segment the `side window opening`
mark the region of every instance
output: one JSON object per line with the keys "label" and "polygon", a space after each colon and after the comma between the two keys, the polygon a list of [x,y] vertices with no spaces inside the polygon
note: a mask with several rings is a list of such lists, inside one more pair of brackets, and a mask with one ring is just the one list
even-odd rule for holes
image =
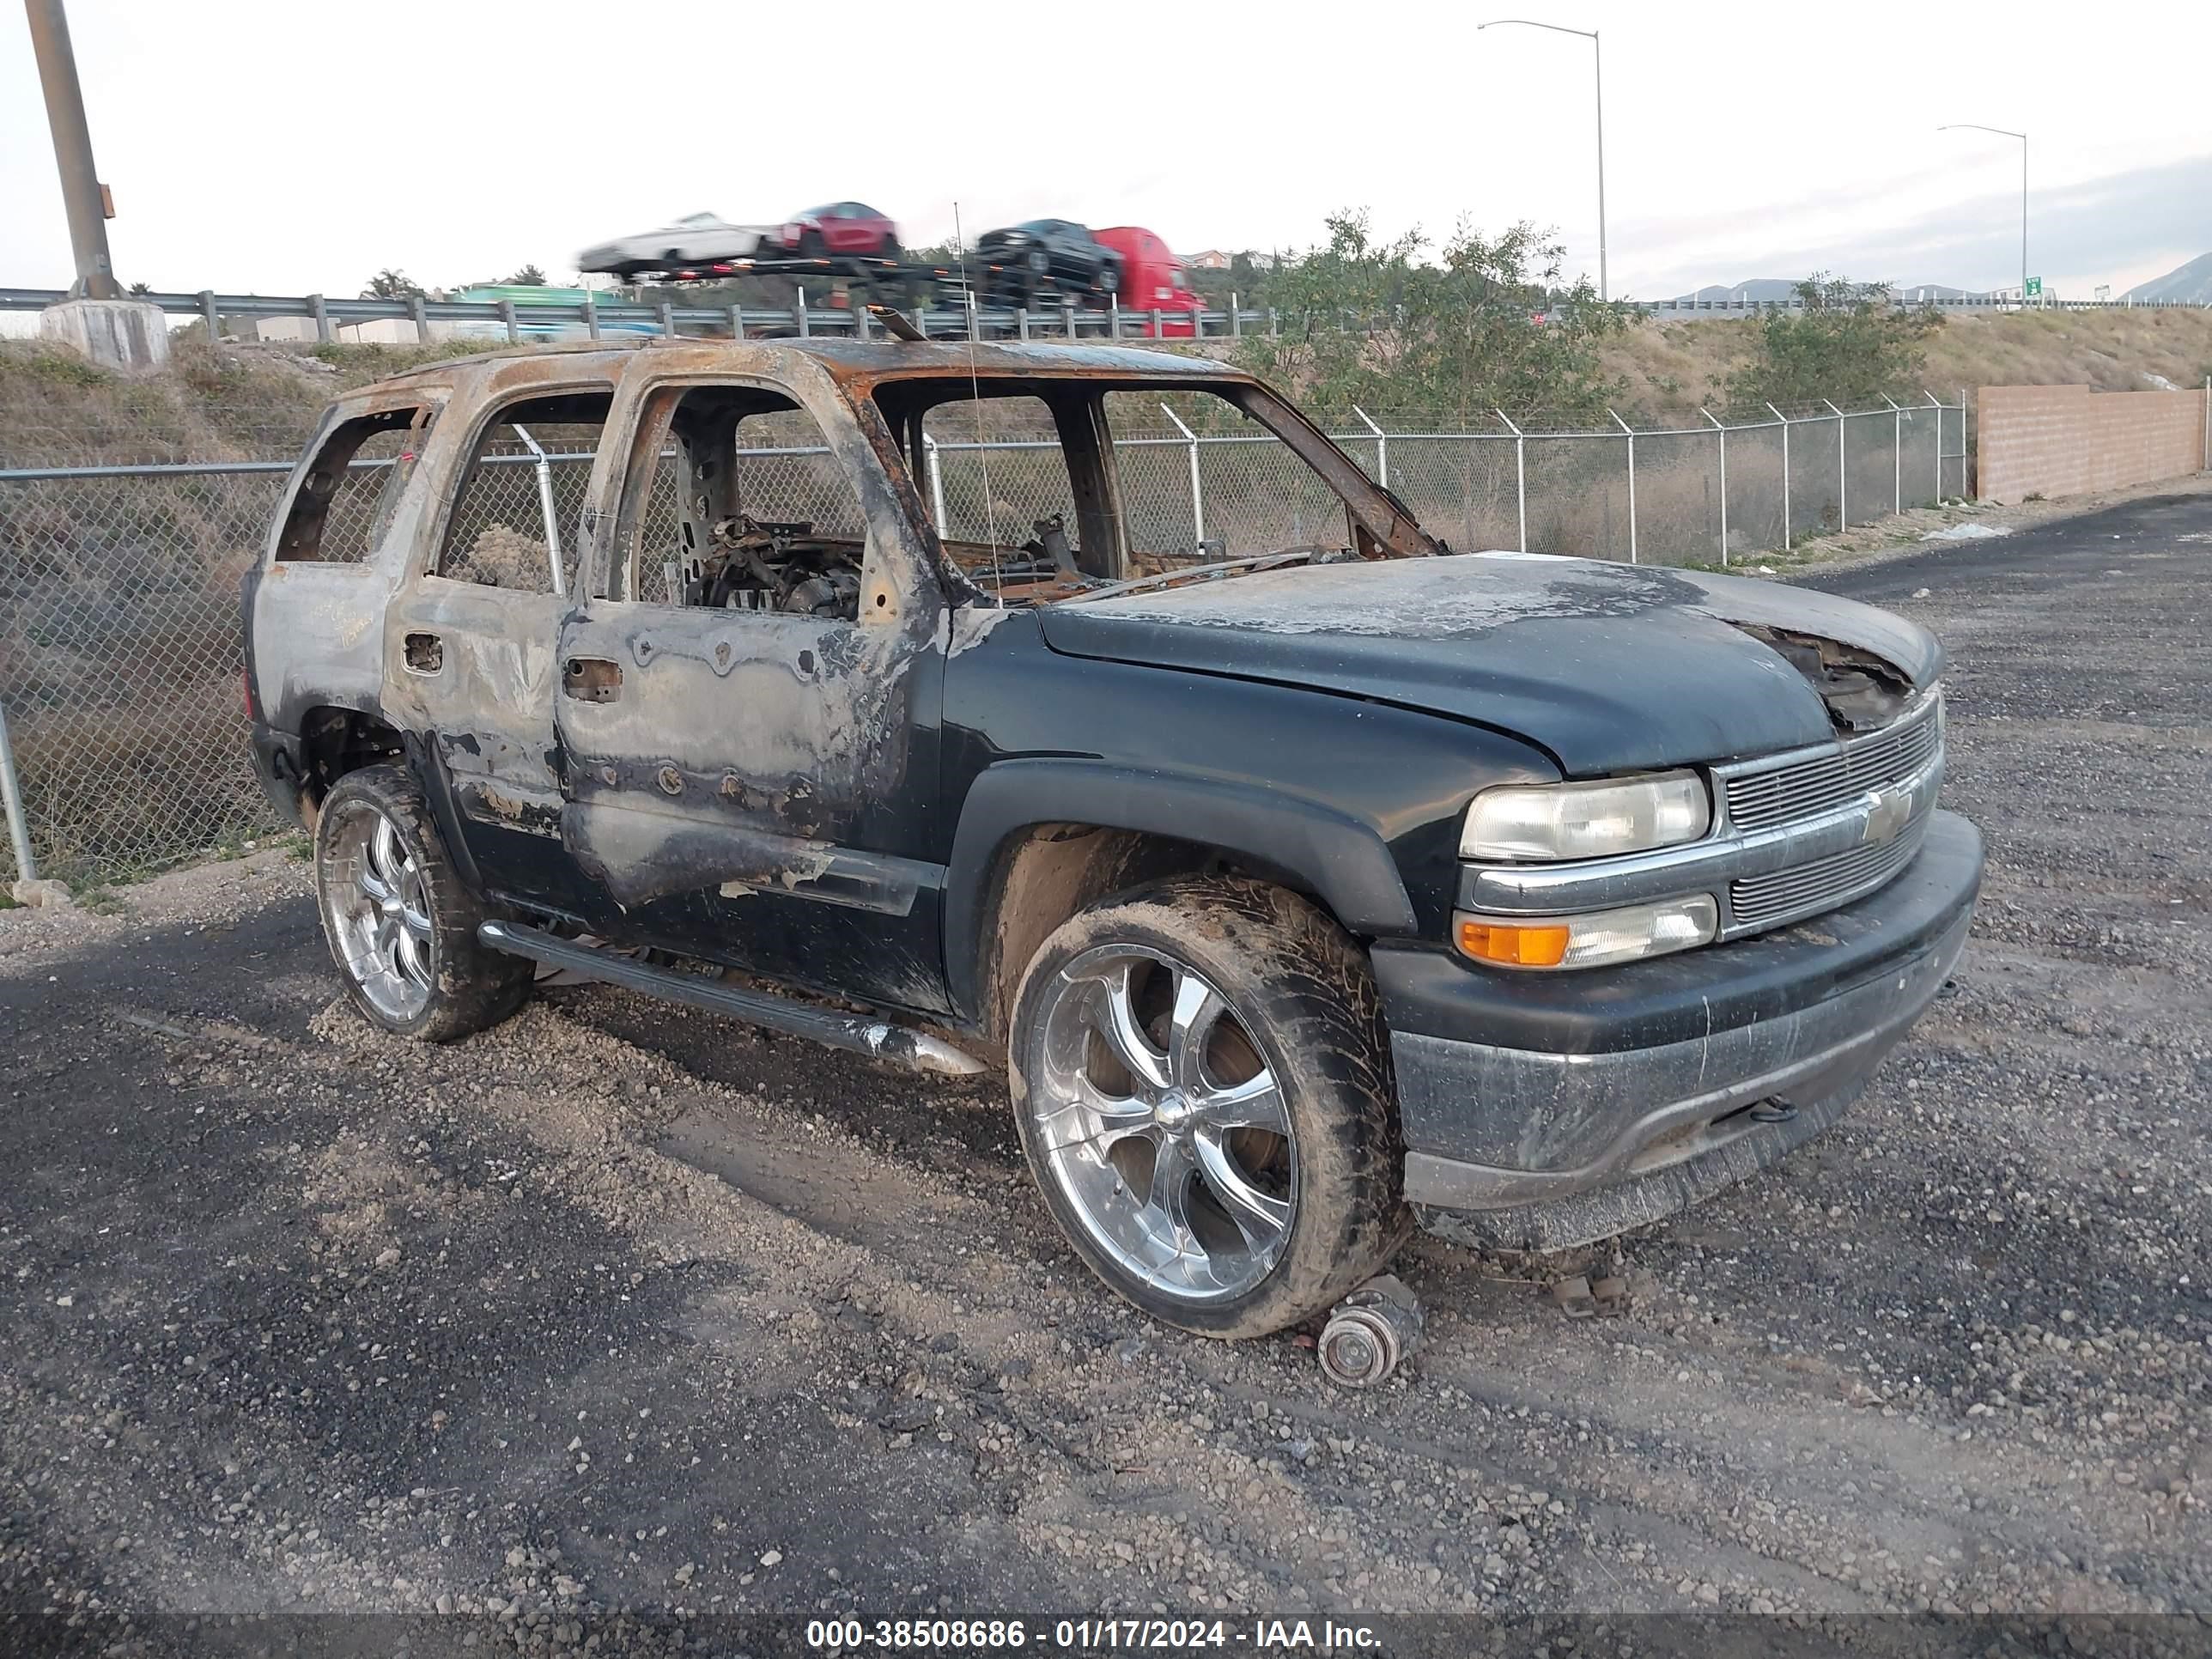
{"label": "side window opening", "polygon": [[641,501],[625,520],[633,523],[623,592],[642,603],[858,620],[868,536],[868,522],[854,482],[814,416],[787,395],[767,387],[724,386],[671,392],[663,441]]}
{"label": "side window opening", "polygon": [[275,556],[278,561],[360,564],[368,562],[378,548],[411,477],[435,410],[428,404],[390,410],[344,421],[329,434],[289,510]]}
{"label": "side window opening", "polygon": [[[611,401],[611,392],[601,391],[526,398],[501,406],[484,428],[471,456],[447,529],[437,566],[438,574],[459,580],[529,592],[574,593],[581,553],[581,524],[592,464]],[[558,548],[560,578],[555,579],[555,550]]]}

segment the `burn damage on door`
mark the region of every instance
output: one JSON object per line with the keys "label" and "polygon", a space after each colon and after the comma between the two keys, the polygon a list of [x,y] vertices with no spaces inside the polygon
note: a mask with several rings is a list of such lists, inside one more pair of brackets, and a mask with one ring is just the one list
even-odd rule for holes
{"label": "burn damage on door", "polygon": [[934,729],[916,721],[915,684],[944,626],[925,552],[910,530],[918,507],[886,434],[854,417],[831,377],[810,358],[783,384],[680,384],[647,396],[610,550],[606,599],[584,605],[562,625],[563,690],[558,722],[567,801],[562,840],[580,868],[625,909],[678,895],[794,894],[904,914],[913,904],[912,881],[840,871],[841,850],[866,865],[895,814],[911,810],[915,749]]}

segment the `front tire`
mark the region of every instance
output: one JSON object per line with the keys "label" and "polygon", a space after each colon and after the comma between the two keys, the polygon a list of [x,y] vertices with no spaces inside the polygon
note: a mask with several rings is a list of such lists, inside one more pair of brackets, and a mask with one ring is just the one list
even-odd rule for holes
{"label": "front tire", "polygon": [[374,1024],[418,1041],[443,1043],[489,1027],[514,1012],[527,994],[533,970],[527,960],[483,947],[476,934],[485,913],[478,898],[465,885],[439,837],[418,787],[403,766],[382,763],[345,775],[319,808],[315,845],[319,908],[331,953],[355,1007]]}
{"label": "front tire", "polygon": [[1310,902],[1277,886],[1227,878],[1179,878],[1085,909],[1048,938],[1017,993],[1009,1054],[1011,1088],[1022,1143],[1054,1218],[1085,1261],[1119,1294],[1156,1319],[1194,1333],[1227,1338],[1261,1335],[1314,1318],[1383,1267],[1408,1234],[1388,1048],[1369,963],[1357,945]]}

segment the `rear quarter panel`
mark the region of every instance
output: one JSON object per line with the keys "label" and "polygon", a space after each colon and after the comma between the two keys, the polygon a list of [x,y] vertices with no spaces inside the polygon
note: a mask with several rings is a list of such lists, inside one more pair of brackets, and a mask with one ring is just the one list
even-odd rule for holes
{"label": "rear quarter panel", "polygon": [[437,499],[441,476],[441,416],[378,546],[359,563],[277,560],[278,538],[312,461],[334,429],[345,420],[398,406],[445,404],[446,389],[425,387],[332,404],[296,465],[265,532],[261,560],[248,579],[247,664],[264,720],[279,731],[297,734],[306,712],[321,705],[375,711],[382,703],[384,617]]}

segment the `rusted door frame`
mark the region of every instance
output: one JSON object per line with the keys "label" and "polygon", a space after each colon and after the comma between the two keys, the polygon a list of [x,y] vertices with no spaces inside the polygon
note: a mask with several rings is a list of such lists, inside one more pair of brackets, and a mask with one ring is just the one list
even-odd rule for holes
{"label": "rusted door frame", "polygon": [[[593,475],[589,593],[563,621],[555,729],[563,758],[562,841],[580,867],[644,932],[705,955],[799,980],[865,987],[888,1001],[930,1010],[943,1006],[939,894],[943,867],[927,860],[933,825],[945,614],[923,543],[881,458],[890,434],[867,430],[838,383],[799,354],[764,352],[765,363],[733,364],[726,347],[709,355],[676,349],[634,359],[617,392],[601,455],[622,458]],[[647,603],[634,598],[643,514],[677,398],[698,387],[755,387],[788,398],[814,418],[858,496],[867,527],[858,621]]]}
{"label": "rusted door frame", "polygon": [[[571,362],[489,363],[456,404],[473,410],[465,431],[440,431],[436,501],[409,554],[384,625],[384,678],[402,724],[421,733],[426,755],[439,767],[472,854],[493,887],[556,903],[572,902],[579,889],[564,860],[514,837],[559,840],[562,799],[554,724],[560,623],[574,600],[550,592],[498,587],[441,574],[439,570],[472,457],[493,426],[519,403],[545,397],[606,394],[611,416],[617,374]],[[608,427],[593,470],[604,466]],[[424,653],[434,654],[436,667],[425,667]]]}

